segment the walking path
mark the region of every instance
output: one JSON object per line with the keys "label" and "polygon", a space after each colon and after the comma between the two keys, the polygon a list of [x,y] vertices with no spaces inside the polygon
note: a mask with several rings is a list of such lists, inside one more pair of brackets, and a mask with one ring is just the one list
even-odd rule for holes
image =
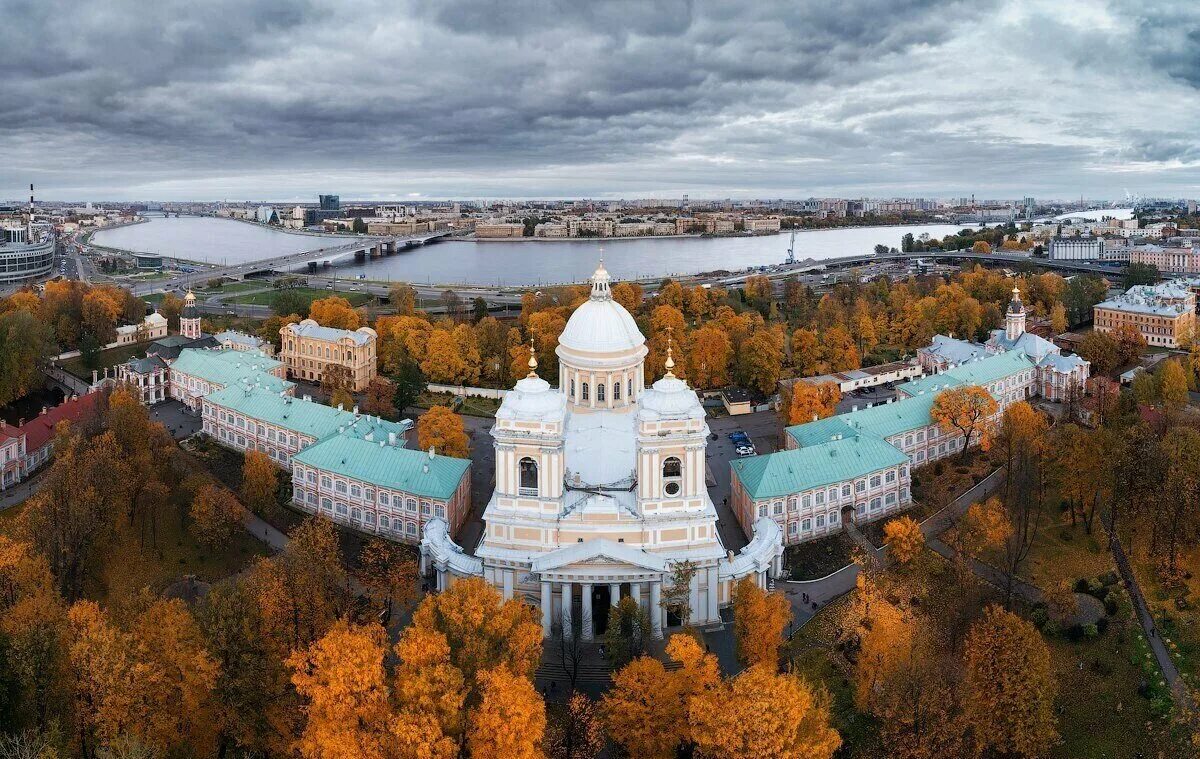
{"label": "walking path", "polygon": [[[791,602],[796,630],[808,622],[821,607],[855,589],[860,568],[857,564],[850,564],[821,579],[805,581],[783,581],[777,586]],[[1002,468],[990,474],[966,492],[921,523],[922,531],[928,544],[955,523],[971,504],[985,499],[998,490],[1003,483]],[[876,549],[856,528],[851,534],[852,539],[856,533],[865,545],[864,550],[878,566],[887,566],[886,547]]]}
{"label": "walking path", "polygon": [[1171,690],[1174,701],[1179,709],[1194,718],[1197,714],[1196,704],[1189,690],[1180,677],[1179,672],[1157,630],[1156,625],[1120,541],[1110,533],[1109,546],[1115,563],[1128,591],[1139,621],[1166,681]]}

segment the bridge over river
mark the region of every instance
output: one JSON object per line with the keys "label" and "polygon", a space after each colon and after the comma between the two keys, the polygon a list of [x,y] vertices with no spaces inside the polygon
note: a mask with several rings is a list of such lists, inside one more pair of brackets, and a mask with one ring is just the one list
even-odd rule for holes
{"label": "bridge over river", "polygon": [[159,291],[173,289],[200,276],[206,279],[223,278],[240,280],[251,277],[299,271],[317,272],[322,269],[352,260],[386,256],[455,235],[464,234],[463,230],[440,230],[438,231],[402,236],[365,236],[344,244],[283,255],[271,258],[229,266],[208,268],[189,273],[183,273],[169,279],[162,279],[137,285],[132,288],[134,294],[143,295]]}

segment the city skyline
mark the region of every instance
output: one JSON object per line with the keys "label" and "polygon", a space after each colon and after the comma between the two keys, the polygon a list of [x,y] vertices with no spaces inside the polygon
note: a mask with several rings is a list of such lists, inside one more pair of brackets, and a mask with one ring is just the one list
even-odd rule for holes
{"label": "city skyline", "polygon": [[331,188],[347,198],[401,202],[450,198],[793,198],[814,196],[1037,197],[1121,199],[1126,191],[1145,196],[1195,197],[1200,183],[1200,149],[1190,135],[1200,121],[1200,42],[1193,34],[1200,11],[1182,2],[855,3],[836,7],[805,3],[757,3],[745,9],[694,2],[644,4],[473,3],[389,5],[257,2],[141,5],[114,0],[80,9],[57,3],[8,2],[0,36],[7,58],[0,90],[9,106],[0,118],[0,197],[22,198],[33,181],[39,198],[133,200],[307,199]]}

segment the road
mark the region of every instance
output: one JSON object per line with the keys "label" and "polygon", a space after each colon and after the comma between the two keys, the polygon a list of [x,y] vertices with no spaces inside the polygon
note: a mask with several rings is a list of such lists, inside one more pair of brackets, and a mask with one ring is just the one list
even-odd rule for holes
{"label": "road", "polygon": [[751,439],[759,455],[774,452],[778,447],[783,429],[780,417],[774,412],[761,412],[747,415],[712,417],[708,419],[709,428],[716,438],[710,437],[706,452],[707,465],[714,484],[709,487],[709,495],[716,507],[718,516],[718,531],[724,546],[727,550],[738,551],[747,544],[748,538],[728,503],[731,483],[730,461],[737,457],[733,444],[727,435],[738,430],[744,431]]}

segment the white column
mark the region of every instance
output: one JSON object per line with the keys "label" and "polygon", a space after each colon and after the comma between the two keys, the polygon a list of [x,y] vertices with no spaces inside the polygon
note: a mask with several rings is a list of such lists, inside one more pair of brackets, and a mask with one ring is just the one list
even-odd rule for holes
{"label": "white column", "polygon": [[594,638],[594,627],[592,607],[592,585],[589,583],[584,583],[581,588],[582,592],[581,635],[583,641],[592,641]]}
{"label": "white column", "polygon": [[699,573],[697,572],[691,579],[689,585],[689,602],[691,609],[691,619],[688,620],[689,623],[696,623],[699,609]]}
{"label": "white column", "polygon": [[542,623],[543,636],[548,638],[551,634],[552,620],[552,604],[553,602],[551,584],[549,581],[543,580],[541,583],[541,601]]}
{"label": "white column", "polygon": [[513,597],[513,571],[505,569],[507,570],[503,570],[503,599],[507,601]]}
{"label": "white column", "polygon": [[614,608],[619,604],[620,598],[620,583],[612,583],[610,586],[610,607]]}
{"label": "white column", "polygon": [[562,606],[561,615],[562,634],[563,638],[568,640],[573,637],[572,602],[572,585],[568,582],[563,582],[561,588],[561,592],[562,596],[561,601]]}
{"label": "white column", "polygon": [[446,568],[437,568],[437,589],[439,592],[447,590],[447,585]]}
{"label": "white column", "polygon": [[664,611],[661,605],[661,580],[656,580],[651,582],[650,589],[650,612],[652,635],[653,639],[662,639],[663,635],[663,619]]}
{"label": "white column", "polygon": [[641,583],[630,583],[630,596],[635,603],[641,608]]}
{"label": "white column", "polygon": [[715,565],[708,569],[707,608],[707,618],[709,621],[716,622],[720,620],[718,609],[718,569]]}

